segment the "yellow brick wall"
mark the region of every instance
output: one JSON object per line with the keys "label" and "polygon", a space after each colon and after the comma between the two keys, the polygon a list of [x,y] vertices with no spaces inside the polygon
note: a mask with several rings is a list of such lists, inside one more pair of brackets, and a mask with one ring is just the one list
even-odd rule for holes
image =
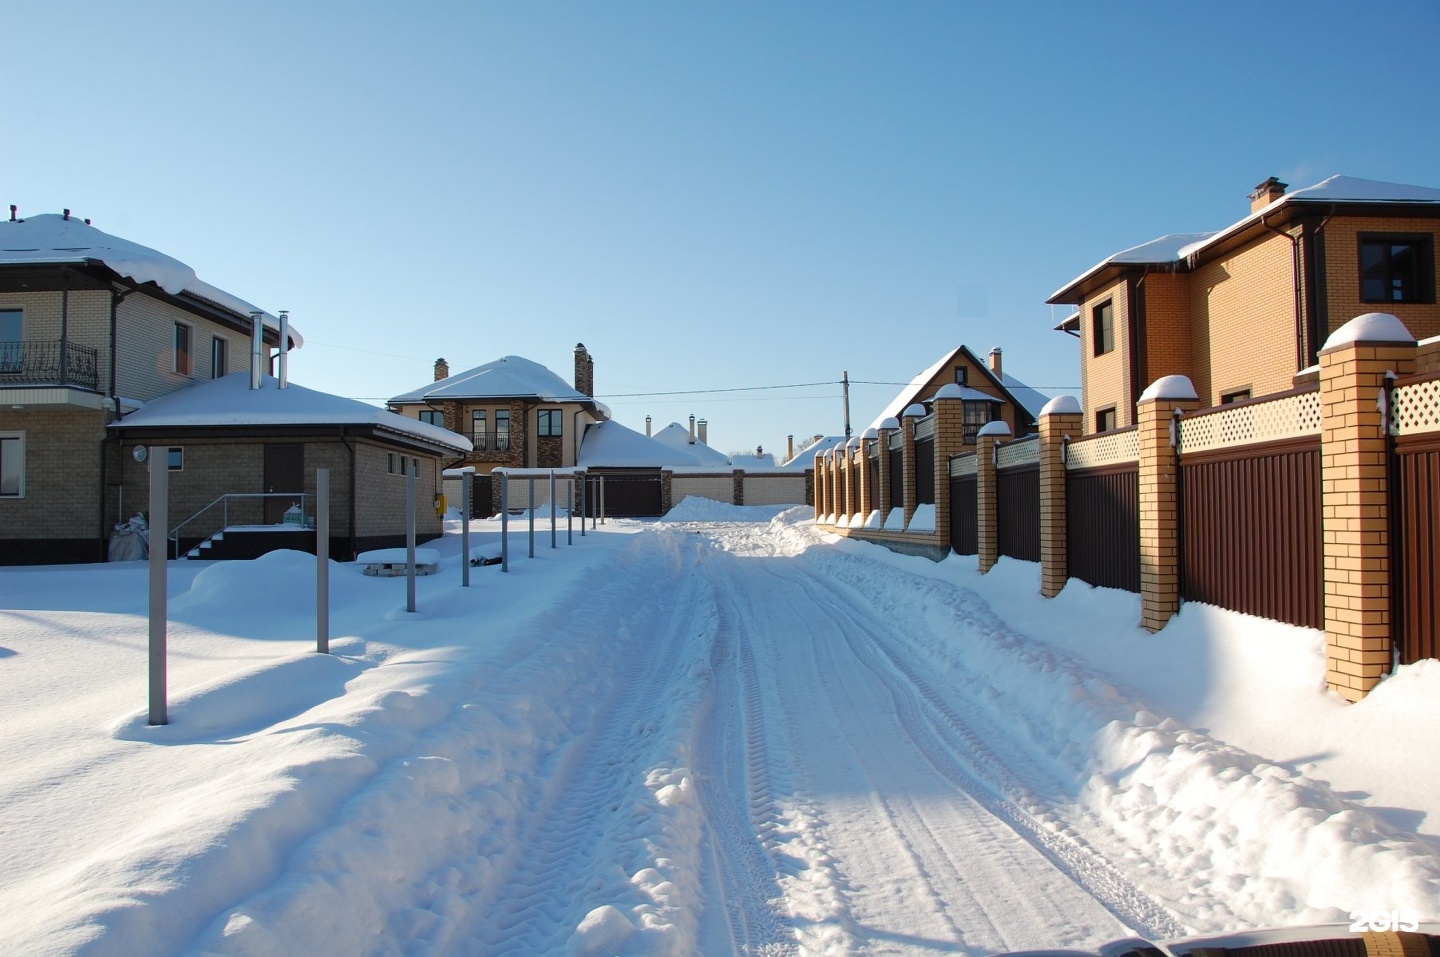
{"label": "yellow brick wall", "polygon": [[1221,395],[1248,388],[1255,396],[1290,390],[1297,365],[1292,243],[1286,237],[1272,235],[1229,256],[1204,265],[1190,276],[1193,373],[1191,378],[1203,406],[1218,404]]}
{"label": "yellow brick wall", "polygon": [[1153,381],[1167,375],[1192,375],[1192,345],[1190,329],[1190,287],[1187,275],[1172,273],[1150,273],[1144,277],[1141,287],[1144,296],[1146,332],[1146,366],[1142,374],[1141,391]]}
{"label": "yellow brick wall", "polygon": [[24,495],[20,498],[0,498],[0,538],[26,539],[49,538],[65,539],[94,538],[101,535],[100,494],[100,462],[104,425],[103,412],[92,410],[12,411],[7,407],[0,414],[0,432],[22,432],[24,439]]}
{"label": "yellow brick wall", "polygon": [[[1418,340],[1440,334],[1440,303],[1365,302],[1361,300],[1359,237],[1360,233],[1381,233],[1428,234],[1432,236],[1432,256],[1440,259],[1440,242],[1435,241],[1440,231],[1440,217],[1424,219],[1414,218],[1334,218],[1324,227],[1326,282],[1328,297],[1328,334],[1358,315],[1373,312],[1384,312],[1396,315]],[[1431,262],[1431,277],[1440,277],[1440,263]]]}
{"label": "yellow brick wall", "polygon": [[[1133,411],[1128,402],[1129,361],[1128,357],[1129,325],[1127,283],[1120,281],[1086,299],[1080,307],[1083,405],[1086,417],[1085,430],[1087,434],[1095,432],[1095,411],[1110,405],[1115,405],[1117,428],[1133,424]],[[1108,299],[1114,304],[1114,321],[1113,326],[1115,349],[1101,356],[1094,355],[1092,310]]]}

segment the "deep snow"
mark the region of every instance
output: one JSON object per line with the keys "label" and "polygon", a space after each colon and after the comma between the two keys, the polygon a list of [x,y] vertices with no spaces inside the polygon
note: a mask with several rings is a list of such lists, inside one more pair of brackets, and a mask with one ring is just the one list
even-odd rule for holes
{"label": "deep snow", "polygon": [[[542,534],[533,560],[512,540],[510,572],[476,567],[462,589],[457,526],[440,542],[441,573],[418,580],[418,613],[405,612],[405,580],[364,577],[353,565],[332,566],[332,656],[313,654],[313,557],[283,551],[249,563],[170,563],[170,726],[146,726],[145,565],[0,569],[0,951],[25,954],[972,953],[1040,946],[1090,946],[1134,931],[1156,937],[1347,919],[1348,911],[1404,909],[1440,919],[1440,663],[1406,666],[1357,706],[1324,691],[1320,635],[1192,604],[1159,636],[1140,631],[1136,596],[1073,583],[1055,600],[1039,599],[1036,566],[1008,561],[981,577],[971,557],[934,564],[818,532],[804,509],[736,508],[689,497],[664,522],[612,522],[551,550]],[[493,546],[499,527],[476,521],[471,546]]]}

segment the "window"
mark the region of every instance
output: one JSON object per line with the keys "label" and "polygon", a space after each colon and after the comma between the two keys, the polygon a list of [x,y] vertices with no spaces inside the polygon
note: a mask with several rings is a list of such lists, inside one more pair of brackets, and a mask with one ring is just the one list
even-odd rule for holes
{"label": "window", "polygon": [[954,367],[954,383],[963,386],[967,385],[967,367]]}
{"label": "window", "polygon": [[23,347],[23,311],[18,309],[2,309],[0,313],[0,373],[22,371],[24,362]]}
{"label": "window", "polygon": [[965,444],[976,444],[978,431],[992,420],[996,403],[985,401],[971,401],[967,400],[962,403],[963,417],[963,440]]}
{"label": "window", "polygon": [[184,452],[183,447],[169,447],[167,450],[167,463],[168,471],[183,471],[184,463]]}
{"label": "window", "polygon": [[1113,301],[1108,300],[1092,308],[1092,326],[1093,354],[1097,356],[1105,354],[1114,350]]}
{"label": "window", "polygon": [[1361,235],[1360,240],[1361,284],[1362,300],[1368,302],[1416,302],[1433,303],[1435,299],[1433,239],[1427,235],[1399,235],[1383,236]]}
{"label": "window", "polygon": [[484,451],[488,449],[487,414],[485,410],[472,410],[471,415],[472,422],[471,435],[472,442],[476,451]]}
{"label": "window", "polygon": [[22,498],[25,494],[24,442],[25,432],[0,432],[0,498]]}
{"label": "window", "polygon": [[387,453],[387,473],[391,474],[395,474],[396,470],[397,458],[395,453]]}
{"label": "window", "polygon": [[211,361],[211,379],[219,379],[228,374],[228,343],[225,339],[215,336],[212,340]]}
{"label": "window", "polygon": [[192,375],[192,353],[191,349],[192,337],[192,330],[190,326],[179,322],[174,322],[174,370],[177,374],[188,376]]}
{"label": "window", "polygon": [[539,409],[538,414],[538,436],[543,437],[558,437],[562,435],[563,414],[561,409]]}
{"label": "window", "polygon": [[1096,432],[1106,432],[1114,430],[1117,426],[1117,412],[1115,406],[1102,409],[1096,411]]}
{"label": "window", "polygon": [[421,410],[419,413],[419,421],[444,428],[444,416],[443,412],[436,410]]}
{"label": "window", "polygon": [[1251,398],[1251,390],[1247,388],[1234,391],[1222,394],[1220,398],[1220,405],[1231,404]]}
{"label": "window", "polygon": [[510,414],[508,410],[496,410],[495,415],[495,443],[494,448],[501,451],[510,449]]}

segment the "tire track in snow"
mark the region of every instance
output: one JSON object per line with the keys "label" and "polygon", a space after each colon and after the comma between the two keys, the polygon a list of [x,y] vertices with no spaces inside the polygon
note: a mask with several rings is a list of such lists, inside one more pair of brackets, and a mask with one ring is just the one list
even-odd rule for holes
{"label": "tire track in snow", "polygon": [[[892,629],[859,604],[842,597],[829,587],[818,587],[812,578],[788,569],[784,573],[837,623],[854,655],[889,689],[902,725],[936,771],[1009,825],[1053,864],[1133,930],[1152,939],[1183,937],[1187,931],[1163,906],[1136,887],[1124,874],[1076,833],[1054,817],[1042,820],[1029,810],[1043,804],[1026,789],[966,720],[925,682],[880,635],[893,635]],[[1007,753],[1012,761],[1018,757],[1018,749]]]}

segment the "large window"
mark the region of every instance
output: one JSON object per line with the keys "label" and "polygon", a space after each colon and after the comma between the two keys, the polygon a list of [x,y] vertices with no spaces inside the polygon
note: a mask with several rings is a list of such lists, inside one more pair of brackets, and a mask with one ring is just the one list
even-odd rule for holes
{"label": "large window", "polygon": [[174,370],[178,375],[191,376],[193,367],[192,356],[192,327],[180,322],[174,322]]}
{"label": "large window", "polygon": [[215,336],[212,340],[211,361],[211,379],[221,378],[228,374],[228,343],[225,339]]}
{"label": "large window", "polygon": [[1093,354],[1097,356],[1111,352],[1115,349],[1114,336],[1114,324],[1113,301],[1108,300],[1092,308],[1092,324]]}
{"label": "large window", "polygon": [[18,498],[25,496],[24,432],[0,432],[0,498]]}
{"label": "large window", "polygon": [[503,451],[510,449],[510,414],[508,410],[497,410],[494,415],[495,435],[494,449]]}
{"label": "large window", "polygon": [[985,400],[975,401],[966,400],[962,403],[963,415],[963,440],[965,444],[976,444],[978,431],[986,424],[992,421],[996,404]]}
{"label": "large window", "polygon": [[471,440],[476,451],[484,451],[488,449],[487,414],[486,410],[472,410],[471,415],[472,422],[471,431]]}
{"label": "large window", "polygon": [[562,426],[563,420],[562,409],[539,409],[538,414],[538,436],[543,437],[558,437],[562,435]]}
{"label": "large window", "polygon": [[1368,302],[1413,302],[1434,303],[1435,297],[1433,236],[1419,235],[1360,235],[1360,248],[1362,300]]}
{"label": "large window", "polygon": [[23,367],[23,311],[19,309],[2,309],[0,313],[0,372],[20,372]]}
{"label": "large window", "polygon": [[419,411],[419,421],[428,424],[438,426],[443,428],[445,425],[443,412],[438,410],[430,410],[428,409]]}

